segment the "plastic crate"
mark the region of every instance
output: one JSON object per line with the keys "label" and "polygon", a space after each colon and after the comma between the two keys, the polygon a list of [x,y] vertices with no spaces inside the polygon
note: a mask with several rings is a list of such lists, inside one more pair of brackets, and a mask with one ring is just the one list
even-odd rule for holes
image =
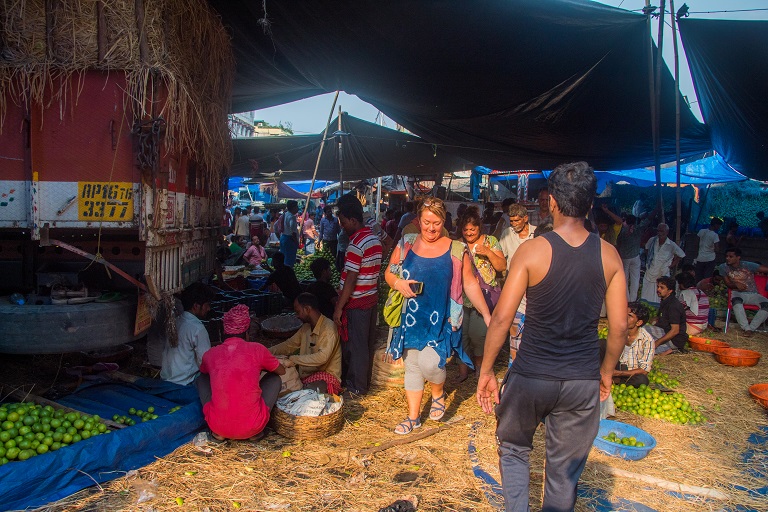
{"label": "plastic crate", "polygon": [[251,289],[256,290],[260,290],[266,285],[267,279],[268,278],[249,278],[248,281]]}
{"label": "plastic crate", "polygon": [[283,308],[283,298],[282,294],[269,292],[264,294],[266,301],[266,314],[271,315],[275,315],[281,313]]}
{"label": "plastic crate", "polygon": [[[601,420],[597,436],[593,443],[596,448],[609,455],[629,460],[639,460],[643,458],[656,446],[656,442],[655,438],[643,430],[628,424],[611,420]],[[646,446],[640,447],[635,447],[617,444],[602,438],[611,432],[615,432],[618,437],[635,437],[637,441],[641,441]]]}

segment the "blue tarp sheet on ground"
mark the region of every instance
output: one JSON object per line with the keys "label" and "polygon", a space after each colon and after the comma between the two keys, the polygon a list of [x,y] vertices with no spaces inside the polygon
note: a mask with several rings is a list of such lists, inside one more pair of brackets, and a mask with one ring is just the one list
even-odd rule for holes
{"label": "blue tarp sheet on ground", "polygon": [[[9,510],[38,507],[65,497],[87,487],[122,476],[128,471],[144,466],[169,453],[191,439],[204,423],[201,407],[195,388],[190,386],[184,387],[163,381],[140,379],[133,384],[117,383],[112,381],[88,383],[82,386],[73,394],[58,401],[62,405],[110,419],[114,414],[126,415],[129,408],[145,409],[154,405],[158,419],[87,439],[56,451],[37,456],[22,462],[13,462],[0,467],[0,510]],[[169,410],[178,405],[184,406],[174,414],[168,414]]]}

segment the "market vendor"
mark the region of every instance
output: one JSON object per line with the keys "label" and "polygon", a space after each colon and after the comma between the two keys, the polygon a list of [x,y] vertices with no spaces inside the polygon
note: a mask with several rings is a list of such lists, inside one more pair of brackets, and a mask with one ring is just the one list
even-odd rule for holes
{"label": "market vendor", "polygon": [[306,386],[318,382],[320,391],[335,394],[341,393],[341,378],[342,356],[338,330],[333,320],[320,313],[317,297],[309,293],[301,293],[294,302],[295,315],[305,324],[290,338],[268,350],[274,355],[286,355],[290,357],[282,364],[287,367],[296,366],[303,383]]}
{"label": "market vendor", "polygon": [[688,337],[686,329],[686,318],[683,306],[675,294],[676,283],[674,278],[667,276],[657,278],[656,287],[658,296],[661,300],[658,315],[655,326],[646,328],[655,340],[655,355],[666,355],[677,351],[684,352]]}
{"label": "market vendor", "polygon": [[291,305],[301,291],[300,285],[292,268],[285,265],[285,255],[281,252],[277,252],[272,257],[272,263],[274,270],[269,276],[265,284],[262,289],[274,286],[284,297],[286,301],[286,306]]}
{"label": "market vendor", "polygon": [[214,296],[214,292],[207,285],[197,282],[192,284],[181,293],[181,301],[185,311],[176,320],[177,339],[169,339],[163,350],[162,361],[162,367],[160,377],[164,380],[184,386],[190,384],[199,373],[199,369],[204,355],[211,347],[209,335],[201,320],[206,317],[210,309],[210,303]]}
{"label": "market vendor", "polygon": [[[648,375],[651,369],[654,353],[654,341],[650,334],[643,327],[648,322],[650,315],[648,308],[642,302],[633,302],[628,304],[628,321],[627,340],[613,374],[613,383],[618,384],[624,383],[629,386],[637,387],[643,384],[649,385]],[[606,348],[606,340],[602,339],[601,344],[601,361],[604,356]]]}
{"label": "market vendor", "polygon": [[[270,412],[277,400],[281,387],[280,375],[285,374],[285,368],[261,343],[247,342],[250,323],[248,306],[240,304],[231,309],[222,316],[224,332],[228,336],[222,344],[211,349],[204,355],[200,369],[201,375],[196,381],[205,419],[215,439],[257,440],[261,435],[270,417]],[[261,371],[267,372],[260,378]]]}

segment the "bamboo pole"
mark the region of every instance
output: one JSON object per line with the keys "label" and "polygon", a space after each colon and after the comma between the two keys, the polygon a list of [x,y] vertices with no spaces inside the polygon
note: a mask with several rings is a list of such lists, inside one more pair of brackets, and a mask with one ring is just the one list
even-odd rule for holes
{"label": "bamboo pole", "polygon": [[[651,127],[652,143],[654,158],[658,151],[657,146],[657,123],[656,100],[654,80],[653,53],[652,24],[652,18],[650,6],[650,0],[645,0],[645,12],[647,16],[648,44],[648,72],[649,100],[651,115]],[[656,186],[660,189],[660,173],[656,175]]]}
{"label": "bamboo pole", "polygon": [[342,109],[339,105],[338,118],[338,127],[337,129],[339,133],[338,138],[338,151],[339,173],[339,200],[344,192],[343,169],[343,151],[341,131],[342,129]]}
{"label": "bamboo pole", "polygon": [[666,0],[661,0],[660,3],[659,26],[658,26],[656,67],[655,74],[655,89],[654,93],[655,101],[654,105],[656,114],[655,117],[655,123],[656,127],[655,131],[654,152],[656,183],[658,190],[658,201],[662,222],[666,223],[663,196],[663,191],[661,183],[660,141],[660,120],[661,114],[660,110],[661,96],[661,78],[663,58],[664,18]]}
{"label": "bamboo pole", "polygon": [[647,475],[632,472],[616,468],[600,463],[594,463],[594,466],[598,469],[606,472],[614,476],[633,479],[652,484],[664,489],[685,494],[691,494],[719,500],[729,500],[730,496],[718,490],[703,487],[673,482]]}
{"label": "bamboo pole", "polygon": [[674,6],[674,0],[670,0],[670,17],[672,29],[674,56],[675,99],[675,119],[676,135],[675,139],[676,149],[676,222],[675,241],[679,246],[681,233],[681,188],[680,147],[680,103],[679,80],[679,61],[677,35],[677,29],[676,12]]}
{"label": "bamboo pole", "polygon": [[325,129],[322,136],[321,143],[316,162],[311,183],[307,197],[304,212],[302,217],[306,218],[308,211],[309,202],[313,191],[317,173],[318,171],[328,131],[332,117],[339,95],[339,90],[337,90],[329,114]]}

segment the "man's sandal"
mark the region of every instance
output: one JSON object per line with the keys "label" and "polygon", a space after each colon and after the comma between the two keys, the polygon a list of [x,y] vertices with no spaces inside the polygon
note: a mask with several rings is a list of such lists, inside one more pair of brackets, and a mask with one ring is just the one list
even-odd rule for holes
{"label": "man's sandal", "polygon": [[446,410],[445,401],[447,394],[445,392],[439,397],[435,398],[433,397],[429,415],[429,418],[435,421],[442,419],[444,415]]}
{"label": "man's sandal", "polygon": [[395,427],[394,433],[401,435],[405,435],[411,433],[415,429],[421,427],[421,423],[420,418],[413,419],[406,417],[407,418]]}

